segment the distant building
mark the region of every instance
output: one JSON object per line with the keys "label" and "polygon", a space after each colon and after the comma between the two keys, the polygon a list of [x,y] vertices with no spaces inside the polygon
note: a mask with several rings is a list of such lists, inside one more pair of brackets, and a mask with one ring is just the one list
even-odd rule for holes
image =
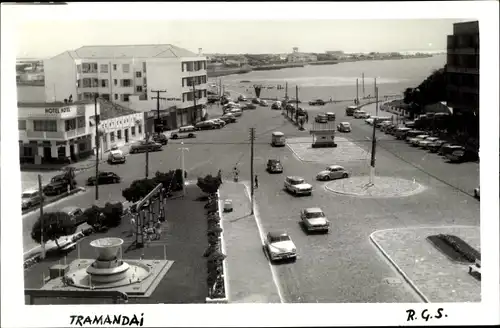
{"label": "distant building", "polygon": [[458,23],[453,24],[453,35],[448,35],[447,40],[447,66],[446,70],[447,86],[447,105],[453,108],[454,112],[469,112],[477,113],[479,109],[479,26],[478,21]]}
{"label": "distant building", "polygon": [[[171,108],[169,115],[169,128],[175,128],[184,125],[192,124],[201,120],[202,107],[207,103],[206,85],[207,81],[207,63],[206,58],[200,55],[203,49],[199,49],[199,54],[168,44],[160,45],[127,45],[85,46],[75,50],[67,51],[44,61],[45,77],[45,94],[47,102],[62,101],[72,95],[75,101],[92,100],[96,94],[104,99],[131,109],[146,112],[156,108],[157,102],[152,97],[157,95],[150,90],[166,90],[166,93],[160,93],[166,100],[160,102],[161,109]],[[194,105],[196,98],[196,109]]]}
{"label": "distant building", "polygon": [[292,52],[294,53],[288,55],[287,57],[287,61],[290,63],[294,63],[307,62],[317,61],[317,56],[313,54],[306,53]]}
{"label": "distant building", "polygon": [[338,57],[344,56],[344,51],[326,51],[325,53],[328,55],[330,55]]}

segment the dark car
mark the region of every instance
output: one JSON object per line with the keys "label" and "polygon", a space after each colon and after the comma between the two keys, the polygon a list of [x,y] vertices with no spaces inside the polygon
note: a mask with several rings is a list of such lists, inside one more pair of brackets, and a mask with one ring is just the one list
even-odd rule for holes
{"label": "dark car", "polygon": [[86,222],[86,217],[82,214],[84,214],[81,208],[77,207],[71,206],[70,207],[66,207],[61,209],[59,212],[62,212],[68,214],[75,227],[76,227],[81,224]]}
{"label": "dark car", "polygon": [[[98,177],[98,184],[109,184],[118,183],[122,180],[121,179],[116,173],[112,172],[99,172]],[[96,177],[94,176],[90,176],[87,181],[87,185],[91,186],[96,184]]]}
{"label": "dark car", "polygon": [[225,122],[227,123],[225,124],[232,123],[236,123],[237,121],[237,119],[233,116],[235,115],[230,114],[226,114],[219,118]]}
{"label": "dark car", "polygon": [[259,105],[260,103],[260,99],[258,98],[254,98],[250,101],[254,104]]}
{"label": "dark car", "polygon": [[195,124],[195,127],[200,130],[207,130],[216,129],[217,127],[213,122],[209,121],[203,121]]}
{"label": "dark car", "polygon": [[439,151],[440,149],[446,142],[445,140],[437,140],[427,145],[427,148],[430,152],[435,153]]}
{"label": "dark car", "polygon": [[239,95],[241,96],[238,96],[237,100],[240,101],[247,101],[247,98],[243,95]]}
{"label": "dark car", "polygon": [[311,101],[310,100],[309,105],[314,106],[314,105],[318,105],[322,106],[326,104],[325,103],[322,99],[316,99]]}
{"label": "dark car", "polygon": [[455,144],[449,143],[445,143],[439,148],[438,153],[438,154],[442,156],[446,156],[447,154],[452,152],[456,150],[463,150],[464,148],[463,146]]}
{"label": "dark car", "polygon": [[130,149],[130,153],[136,153],[150,151],[161,151],[162,149],[162,144],[152,141],[140,141],[136,143],[131,145]]}
{"label": "dark car", "polygon": [[46,185],[43,189],[44,194],[49,195],[58,195],[62,193],[67,192],[68,186],[70,182],[67,177],[66,174],[55,175],[51,180],[50,183]]}
{"label": "dark car", "polygon": [[391,124],[387,126],[383,128],[383,130],[385,134],[392,134],[398,126],[397,124]]}
{"label": "dark car", "polygon": [[460,163],[472,161],[476,161],[478,159],[478,155],[477,152],[468,149],[462,148],[464,149],[459,149],[453,150],[453,151],[446,154],[446,159],[450,162],[456,163]]}
{"label": "dark car", "polygon": [[257,108],[257,106],[255,104],[251,103],[247,103],[241,108],[244,110],[253,110]]}
{"label": "dark car", "polygon": [[152,140],[155,142],[159,143],[163,145],[167,145],[168,141],[168,139],[164,134],[160,133],[154,133],[152,136]]}
{"label": "dark car", "polygon": [[283,171],[283,167],[279,159],[269,159],[267,163],[267,171],[270,173],[282,173]]}

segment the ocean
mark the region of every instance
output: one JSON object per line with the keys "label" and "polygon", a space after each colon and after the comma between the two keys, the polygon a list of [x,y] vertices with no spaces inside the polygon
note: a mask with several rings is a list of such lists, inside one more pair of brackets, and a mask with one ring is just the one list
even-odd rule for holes
{"label": "ocean", "polygon": [[[316,65],[268,71],[254,71],[244,74],[230,75],[219,78],[225,86],[226,90],[231,90],[252,96],[254,95],[253,84],[262,84],[261,97],[265,98],[284,97],[285,90],[278,90],[277,85],[285,86],[285,82],[288,82],[288,95],[295,98],[295,86],[299,87],[299,100],[306,101],[316,98],[327,100],[331,97],[335,100],[355,99],[356,95],[356,79],[358,79],[359,89],[359,98],[370,95],[374,96],[374,78],[376,77],[380,95],[401,95],[407,87],[417,87],[421,82],[435,70],[443,68],[446,62],[446,55],[436,55],[432,57],[405,59],[349,62],[331,65]],[[363,90],[362,75],[364,72],[364,93]],[[217,80],[213,78],[208,82],[212,83]]]}

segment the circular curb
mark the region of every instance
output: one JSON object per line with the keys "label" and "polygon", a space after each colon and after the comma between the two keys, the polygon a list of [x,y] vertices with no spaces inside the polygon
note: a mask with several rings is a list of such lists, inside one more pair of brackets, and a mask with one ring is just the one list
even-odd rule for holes
{"label": "circular curb", "polygon": [[398,272],[412,288],[421,298],[425,303],[431,303],[429,300],[420,290],[414,283],[406,274],[395,262],[387,253],[383,248],[375,239],[373,235],[378,232],[376,231],[372,233],[371,233],[369,237],[372,242],[377,248],[384,256],[393,266]]}
{"label": "circular curb", "polygon": [[[346,196],[351,196],[363,198],[399,198],[412,196],[421,193],[427,188],[419,183],[415,182],[419,186],[413,190],[392,195],[375,195],[363,194],[354,192],[342,191],[333,189],[328,185],[332,183],[337,181],[333,180],[328,182],[324,184],[324,189],[330,192]],[[398,179],[408,181],[407,179],[399,178],[391,178],[394,179]],[[360,177],[350,177],[347,179],[358,178]]]}

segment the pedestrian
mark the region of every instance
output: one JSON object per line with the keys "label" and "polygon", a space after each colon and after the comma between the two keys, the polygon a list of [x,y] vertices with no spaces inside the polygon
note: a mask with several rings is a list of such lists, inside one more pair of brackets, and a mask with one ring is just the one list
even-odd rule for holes
{"label": "pedestrian", "polygon": [[222,184],[222,172],[220,168],[218,171],[218,178],[220,183]]}
{"label": "pedestrian", "polygon": [[255,175],[255,180],[254,178],[255,182],[255,187],[257,190],[258,186],[258,177],[259,176]]}
{"label": "pedestrian", "polygon": [[158,241],[161,237],[162,232],[162,228],[161,221],[158,219],[155,225],[156,234],[156,238]]}
{"label": "pedestrian", "polygon": [[308,114],[306,111],[305,116],[306,123],[308,123],[308,118],[309,120]]}
{"label": "pedestrian", "polygon": [[133,215],[132,215],[130,219],[130,235],[133,236],[134,236],[137,228],[136,226],[136,222]]}
{"label": "pedestrian", "polygon": [[330,101],[329,102],[331,103],[333,99],[334,98],[330,97]]}

